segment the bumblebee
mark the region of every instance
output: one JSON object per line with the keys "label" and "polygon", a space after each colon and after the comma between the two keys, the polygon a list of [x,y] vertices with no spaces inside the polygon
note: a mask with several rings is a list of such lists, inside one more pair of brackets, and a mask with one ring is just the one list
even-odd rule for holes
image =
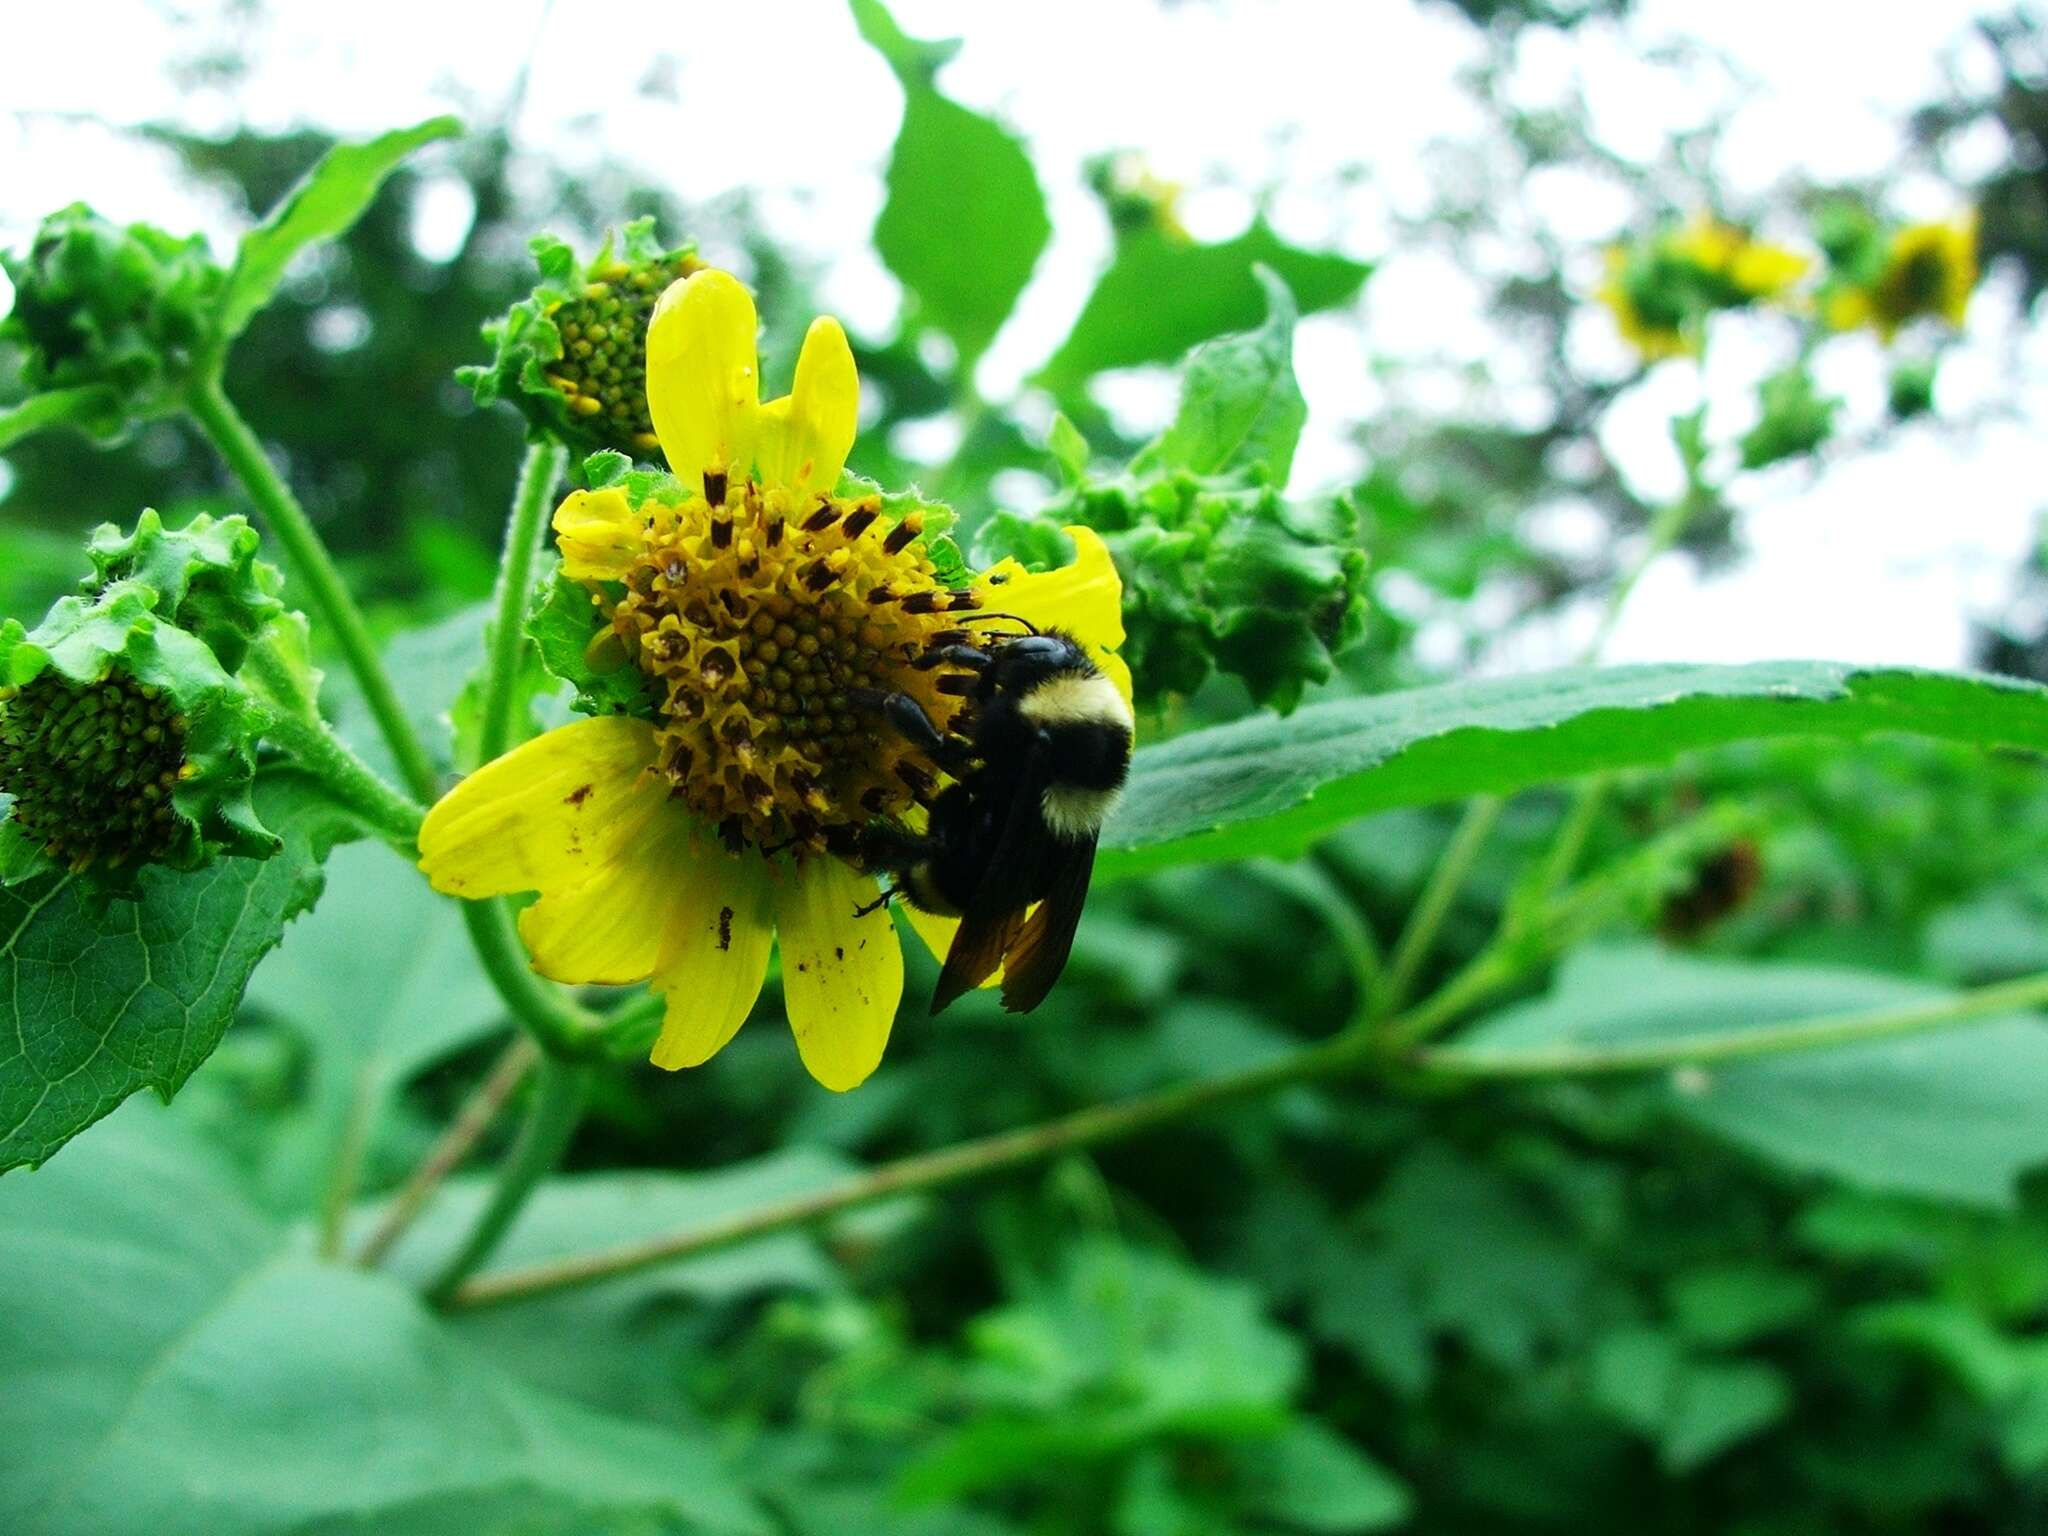
{"label": "bumblebee", "polygon": [[880,822],[862,832],[857,857],[869,868],[895,877],[880,902],[900,895],[925,912],[961,919],[931,1000],[935,1014],[1003,967],[1002,1005],[1011,1012],[1030,1012],[1045,998],[1064,968],[1089,885],[1099,834],[1127,778],[1133,745],[1134,719],[1123,697],[1071,636],[1049,630],[939,646],[919,658],[918,665],[961,668],[958,692],[967,700],[964,735],[942,734],[916,700],[900,692],[867,700],[955,781],[933,799],[923,833]]}

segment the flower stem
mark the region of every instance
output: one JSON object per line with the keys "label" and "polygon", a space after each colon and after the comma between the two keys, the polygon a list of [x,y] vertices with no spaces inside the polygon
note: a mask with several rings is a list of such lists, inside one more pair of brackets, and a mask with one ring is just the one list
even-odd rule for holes
{"label": "flower stem", "polygon": [[431,799],[438,788],[436,773],[418,736],[405,713],[364,620],[310,519],[274,468],[257,438],[224,393],[218,374],[204,374],[193,383],[186,400],[193,415],[258,508],[282,549],[290,571],[332,634],[390,748],[408,788],[418,798]]}
{"label": "flower stem", "polygon": [[514,718],[520,664],[527,644],[523,626],[526,605],[531,592],[541,530],[564,459],[563,449],[551,442],[530,444],[523,462],[507,524],[493,599],[484,694],[473,764],[489,762],[516,744]]}
{"label": "flower stem", "polygon": [[386,783],[320,720],[280,713],[265,727],[265,737],[291,752],[299,765],[316,779],[329,796],[370,830],[411,858],[424,813],[421,806]]}
{"label": "flower stem", "polygon": [[1977,1020],[1992,1014],[2048,1004],[2048,972],[1964,993],[1740,1031],[1721,1031],[1610,1045],[1569,1044],[1529,1049],[1499,1050],[1457,1045],[1421,1050],[1411,1058],[1415,1065],[1431,1073],[1466,1078],[1534,1078],[1644,1072],[1683,1066],[1704,1066],[1815,1049],[1833,1048],[1928,1032]]}
{"label": "flower stem", "polygon": [[446,1298],[453,1307],[479,1307],[530,1299],[693,1257],[783,1230],[807,1226],[882,1200],[942,1189],[1120,1138],[1295,1085],[1346,1076],[1382,1063],[1471,1079],[1638,1072],[1843,1046],[1939,1029],[2000,1012],[2048,1004],[2048,973],[1958,995],[1732,1033],[1680,1037],[1632,1045],[1487,1052],[1455,1047],[1422,1050],[1388,1060],[1369,1026],[1355,1026],[1328,1042],[1295,1051],[1259,1066],[1080,1111],[1034,1126],[899,1160],[809,1194],[773,1202],[679,1232],[470,1279]]}
{"label": "flower stem", "polygon": [[599,1050],[598,1017],[532,971],[515,926],[511,910],[501,898],[458,901],[469,936],[488,977],[516,1018],[550,1057],[573,1061],[592,1056]]}
{"label": "flower stem", "polygon": [[582,1116],[589,1069],[542,1056],[534,1096],[517,1140],[499,1171],[497,1183],[470,1233],[425,1291],[429,1301],[445,1304],[469,1276],[490,1257],[535,1187],[556,1167]]}
{"label": "flower stem", "polygon": [[415,1220],[434,1190],[467,1156],[539,1060],[540,1052],[530,1037],[521,1033],[513,1041],[393,1198],[380,1221],[356,1255],[356,1264],[368,1268],[378,1264]]}

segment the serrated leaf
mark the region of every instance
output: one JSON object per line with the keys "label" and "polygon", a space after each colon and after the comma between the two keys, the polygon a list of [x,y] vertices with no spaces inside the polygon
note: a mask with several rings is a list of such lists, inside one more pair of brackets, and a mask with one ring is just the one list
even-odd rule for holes
{"label": "serrated leaf", "polygon": [[[101,1127],[51,1170],[0,1186],[0,1282],[10,1299],[10,1327],[0,1334],[0,1528],[27,1536],[279,1536],[375,1529],[382,1536],[506,1536],[550,1529],[753,1534],[766,1528],[703,1440],[592,1411],[503,1376],[429,1314],[410,1291],[383,1277],[315,1264],[243,1197],[224,1168],[165,1113],[138,1105]],[[80,1276],[129,1281],[96,1287],[92,1306],[77,1304]]]}
{"label": "serrated leaf", "polygon": [[242,240],[216,311],[219,340],[224,343],[236,337],[271,298],[294,258],[305,248],[345,232],[360,217],[385,180],[400,163],[425,144],[460,133],[462,124],[452,116],[439,116],[408,129],[392,131],[363,144],[344,144],[331,148],[275,209]]}
{"label": "serrated leaf", "polygon": [[[2017,1014],[1960,1025],[1935,1033],[1735,1062],[1676,1074],[1660,1090],[1669,1112],[1785,1167],[1839,1179],[1856,1186],[1972,1205],[2010,1206],[2019,1174],[2048,1160],[2048,1028],[2037,1015]],[[1460,1039],[1459,1048],[1476,1054],[1566,1044],[1597,1046],[1752,1030],[1795,1020],[1941,999],[1942,988],[1873,972],[1755,962],[1708,961],[1634,947],[1580,952],[1565,964],[1549,996],[1494,1016]]]}
{"label": "serrated leaf", "polygon": [[1298,307],[1284,282],[1271,269],[1260,265],[1253,270],[1267,301],[1267,318],[1259,327],[1217,339],[1197,348],[1186,362],[1177,417],[1162,436],[1133,459],[1131,471],[1139,476],[1152,469],[1185,470],[1200,476],[1236,476],[1284,488],[1308,410],[1293,372],[1291,345]]}
{"label": "serrated leaf", "polygon": [[1263,264],[1283,279],[1306,314],[1348,302],[1372,272],[1371,265],[1333,254],[1305,251],[1284,243],[1261,219],[1234,240],[1204,246],[1148,223],[1120,236],[1111,266],[1100,278],[1068,336],[1038,374],[1039,382],[1066,395],[1095,373],[1110,369],[1176,361],[1191,347],[1210,338],[1257,327],[1266,305],[1253,269]]}
{"label": "serrated leaf", "polygon": [[1052,232],[1045,200],[1029,157],[1017,138],[1001,125],[943,96],[931,83],[932,72],[950,50],[906,37],[878,0],[854,0],[853,11],[864,37],[889,61],[905,92],[904,114],[886,175],[887,198],[872,235],[876,251],[916,300],[912,319],[945,332],[954,340],[963,374],[993,339],[1016,302]]}
{"label": "serrated leaf", "polygon": [[1481,679],[1311,705],[1284,719],[1257,717],[1186,735],[1137,752],[1128,791],[1104,831],[1097,879],[1180,865],[1259,855],[1291,856],[1356,817],[1391,808],[1502,793],[1590,773],[1667,764],[1685,753],[1742,741],[1789,736],[1849,738],[1899,732],[1992,747],[2048,750],[2048,688],[2003,678],[1818,662],[1774,662],[1740,666],[1659,665],[1559,671],[1512,678]]}
{"label": "serrated leaf", "polygon": [[168,1098],[219,1043],[257,961],[278,943],[287,921],[318,898],[321,860],[340,829],[329,811],[291,781],[262,784],[258,802],[267,822],[284,833],[284,849],[268,859],[222,858],[189,873],[150,867],[139,872],[133,897],[94,895],[81,877],[58,874],[0,891],[0,1123],[0,1170],[40,1164],[76,1135],[144,1087]]}

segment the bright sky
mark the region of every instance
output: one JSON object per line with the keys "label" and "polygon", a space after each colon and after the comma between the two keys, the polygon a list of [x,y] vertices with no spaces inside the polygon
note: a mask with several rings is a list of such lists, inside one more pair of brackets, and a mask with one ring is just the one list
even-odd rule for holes
{"label": "bright sky", "polygon": [[[865,247],[901,97],[836,0],[615,0],[601,8],[539,0],[359,0],[349,7],[275,2],[245,30],[255,67],[233,91],[179,89],[164,66],[225,26],[222,0],[70,0],[62,6],[10,6],[0,90],[0,243],[18,244],[40,213],[81,196],[113,215],[206,229],[225,247],[235,219],[172,182],[168,156],[121,136],[118,127],[173,118],[200,129],[313,125],[362,135],[447,109],[482,114],[504,100],[522,62],[534,67],[516,135],[532,151],[571,166],[623,154],[688,200],[754,188],[773,231],[826,263],[826,297],[855,329],[887,330],[896,286]],[[1001,113],[1029,142],[1053,206],[1054,241],[980,377],[987,393],[1005,398],[1066,330],[1107,253],[1109,235],[1080,170],[1087,155],[1127,147],[1190,189],[1183,215],[1198,236],[1228,237],[1244,225],[1261,190],[1283,235],[1384,261],[1357,314],[1307,322],[1296,359],[1312,413],[1295,489],[1331,484],[1362,467],[1347,430],[1385,400],[1367,365],[1373,353],[1501,368],[1489,400],[1512,406],[1514,388],[1469,276],[1392,241],[1397,222],[1429,206],[1432,140],[1473,136],[1480,126],[1455,77],[1478,56],[1471,30],[1445,7],[1394,0],[1318,5],[1267,0],[1055,0],[1004,6],[897,0],[898,19],[913,35],[965,37],[942,83],[962,101]],[[1977,296],[1969,342],[1943,373],[1944,411],[2009,402],[2015,415],[1964,440],[1924,430],[1816,476],[1802,467],[1749,477],[1739,494],[1746,559],[1710,580],[1672,559],[1647,578],[1607,652],[1611,659],[1740,660],[1792,655],[1952,665],[1965,659],[1969,614],[1995,611],[2034,535],[2048,399],[2043,343],[2029,344],[2024,386],[2007,378],[2002,347],[2017,323],[2013,296],[1994,282]],[[1897,158],[1902,109],[1936,92],[1945,68],[1973,79],[1988,67],[1962,0],[1886,6],[1883,26],[1848,25],[1841,5],[1644,0],[1628,25],[1533,36],[1517,63],[1517,92],[1533,104],[1581,90],[1611,147],[1642,158],[1746,89],[1718,171],[1738,196],[1800,169],[1814,179],[1884,177]],[[1697,399],[1703,384],[1679,362],[1656,370],[1614,413],[1607,445],[1645,496],[1677,483],[1664,422]],[[1718,338],[1706,391],[1713,433],[1734,436],[1747,424],[1753,379],[1782,360],[1783,333],[1738,318]],[[1601,242],[1623,231],[1627,201],[1590,178],[1529,188],[1537,215],[1587,252],[1589,284]],[[1851,397],[1851,429],[1881,406],[1875,343],[1848,337],[1823,349],[1822,379]],[[1677,28],[1724,50],[1749,85],[1645,62]],[[1488,665],[1521,668],[1569,655],[1589,615],[1507,641]],[[1171,382],[1142,375],[1113,382],[1104,398],[1135,425],[1171,409]],[[1603,318],[1590,312],[1573,346],[1589,374],[1619,373],[1627,359]],[[1949,212],[1938,186],[1897,186],[1901,210],[1930,217]],[[428,217],[459,227],[467,212],[452,184]],[[2004,153],[1996,138],[1966,147],[1975,171]],[[1571,529],[1570,508],[1531,509],[1544,527]]]}

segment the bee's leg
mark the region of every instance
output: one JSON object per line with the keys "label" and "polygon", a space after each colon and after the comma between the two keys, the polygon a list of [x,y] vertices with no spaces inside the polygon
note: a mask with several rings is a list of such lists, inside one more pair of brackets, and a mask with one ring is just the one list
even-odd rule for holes
{"label": "bee's leg", "polygon": [[864,917],[885,907],[902,892],[899,886],[891,885],[883,888],[875,900],[857,906],[853,914],[855,918]]}
{"label": "bee's leg", "polygon": [[940,767],[956,773],[966,768],[970,755],[966,744],[943,734],[917,700],[902,692],[882,693],[870,690],[855,690],[849,696],[855,707],[878,710],[896,730]]}
{"label": "bee's leg", "polygon": [[955,643],[932,646],[916,657],[912,664],[917,670],[928,670],[941,665],[960,667],[977,673],[989,665],[992,659],[986,652],[966,644]]}

